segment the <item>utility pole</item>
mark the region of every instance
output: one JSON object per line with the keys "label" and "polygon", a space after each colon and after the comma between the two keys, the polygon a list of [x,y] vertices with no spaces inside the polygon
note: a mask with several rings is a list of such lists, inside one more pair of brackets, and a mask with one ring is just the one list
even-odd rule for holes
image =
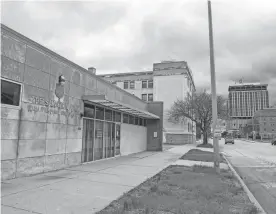
{"label": "utility pole", "polygon": [[217,173],[220,173],[220,162],[219,147],[219,143],[218,136],[214,133],[216,133],[217,117],[217,104],[216,85],[215,69],[214,52],[213,36],[212,17],[211,2],[212,1],[208,0],[208,11],[209,31],[209,36],[210,56],[210,64],[211,80],[212,100],[212,116],[213,122],[212,127],[213,125],[213,137],[214,157],[214,167]]}

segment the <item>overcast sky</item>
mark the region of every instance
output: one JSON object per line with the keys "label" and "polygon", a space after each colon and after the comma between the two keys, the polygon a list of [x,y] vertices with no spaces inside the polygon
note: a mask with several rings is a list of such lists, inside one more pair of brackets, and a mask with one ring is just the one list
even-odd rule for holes
{"label": "overcast sky", "polygon": [[[10,1],[2,2],[2,23],[45,46],[85,68],[92,66],[96,68],[98,74],[121,72],[128,72],[152,70],[152,64],[164,60],[186,60],[193,71],[195,84],[198,89],[205,88],[210,88],[209,49],[208,37],[207,0],[147,0],[109,1],[100,0],[98,1],[47,1],[42,2],[26,1]],[[276,102],[276,0],[214,0],[212,1],[217,87],[218,93],[227,94],[228,85],[243,77],[245,82],[259,82],[269,84],[270,104]]]}

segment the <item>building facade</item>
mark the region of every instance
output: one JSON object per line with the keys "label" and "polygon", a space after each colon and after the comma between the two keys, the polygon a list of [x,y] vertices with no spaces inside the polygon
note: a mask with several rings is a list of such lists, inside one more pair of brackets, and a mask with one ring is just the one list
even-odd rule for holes
{"label": "building facade", "polygon": [[5,26],[1,25],[1,114],[1,179],[5,180],[59,169],[79,164],[148,150],[157,151],[162,151],[163,102],[146,102],[95,75],[95,69],[87,70],[48,49],[13,30]]}
{"label": "building facade", "polygon": [[251,84],[242,83],[230,86],[229,85],[228,91],[229,93],[228,98],[228,102],[229,120],[228,129],[239,129],[242,127],[246,126],[256,111],[264,109],[269,107],[269,98],[267,89],[268,85],[266,84],[261,84],[257,83]]}
{"label": "building facade", "polygon": [[271,139],[276,137],[276,108],[265,108],[267,109],[260,110],[256,112],[255,113],[254,117],[254,121],[256,121],[254,125],[257,126],[256,129],[260,135],[262,139]]}
{"label": "building facade", "polygon": [[192,72],[186,61],[164,61],[160,63],[153,63],[153,71],[139,72],[98,75],[101,77],[145,101],[149,102],[156,101],[162,101],[164,104],[164,111],[163,120],[164,134],[163,141],[169,143],[177,143],[175,144],[189,143],[195,140],[196,130],[195,124],[190,119],[186,118],[180,123],[177,124],[169,122],[167,112],[172,106],[177,99],[183,100],[187,97],[191,97],[193,92],[195,92],[195,87]]}

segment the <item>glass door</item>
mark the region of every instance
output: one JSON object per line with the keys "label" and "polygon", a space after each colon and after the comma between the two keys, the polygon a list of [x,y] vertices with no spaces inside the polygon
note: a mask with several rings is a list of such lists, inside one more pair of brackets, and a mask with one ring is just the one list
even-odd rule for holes
{"label": "glass door", "polygon": [[94,120],[88,119],[84,119],[83,122],[83,134],[82,151],[82,162],[86,162],[93,161],[93,155],[94,137]]}
{"label": "glass door", "polygon": [[113,158],[115,155],[115,147],[116,135],[116,131],[115,133],[116,129],[115,131],[116,126],[115,125],[117,124],[113,123],[110,125],[112,125],[111,130],[112,128],[111,133],[111,153]]}
{"label": "glass door", "polygon": [[118,155],[120,155],[120,124],[116,124],[116,133],[115,148],[115,153],[116,157]]}
{"label": "glass door", "polygon": [[112,123],[108,122],[105,122],[104,127],[104,158],[107,158],[112,157],[112,144],[111,133],[112,135],[111,131]]}
{"label": "glass door", "polygon": [[105,122],[101,121],[97,121],[96,119],[95,124],[95,136],[94,153],[94,160],[99,160],[103,158],[103,123]]}

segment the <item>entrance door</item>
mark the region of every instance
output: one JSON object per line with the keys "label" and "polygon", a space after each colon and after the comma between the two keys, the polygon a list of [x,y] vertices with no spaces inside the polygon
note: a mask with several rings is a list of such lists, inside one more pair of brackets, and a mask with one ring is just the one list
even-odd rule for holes
{"label": "entrance door", "polygon": [[114,156],[114,153],[112,151],[112,124],[114,123],[109,122],[105,122],[104,127],[104,142],[105,140],[104,145],[104,158],[109,158]]}
{"label": "entrance door", "polygon": [[116,136],[116,132],[115,127],[116,129],[116,124],[114,123],[110,124],[112,125],[111,129],[112,127],[111,134],[111,149],[112,157],[116,156],[115,155],[115,148]]}
{"label": "entrance door", "polygon": [[116,157],[118,155],[120,155],[120,124],[116,124],[116,133],[115,148],[115,153]]}
{"label": "entrance door", "polygon": [[82,162],[86,162],[93,161],[93,155],[94,137],[94,120],[88,119],[84,119],[83,122],[83,139],[82,146]]}
{"label": "entrance door", "polygon": [[103,121],[99,121],[95,120],[95,136],[94,153],[94,160],[99,160],[103,158],[103,148],[104,150],[103,145],[103,123],[104,123]]}

